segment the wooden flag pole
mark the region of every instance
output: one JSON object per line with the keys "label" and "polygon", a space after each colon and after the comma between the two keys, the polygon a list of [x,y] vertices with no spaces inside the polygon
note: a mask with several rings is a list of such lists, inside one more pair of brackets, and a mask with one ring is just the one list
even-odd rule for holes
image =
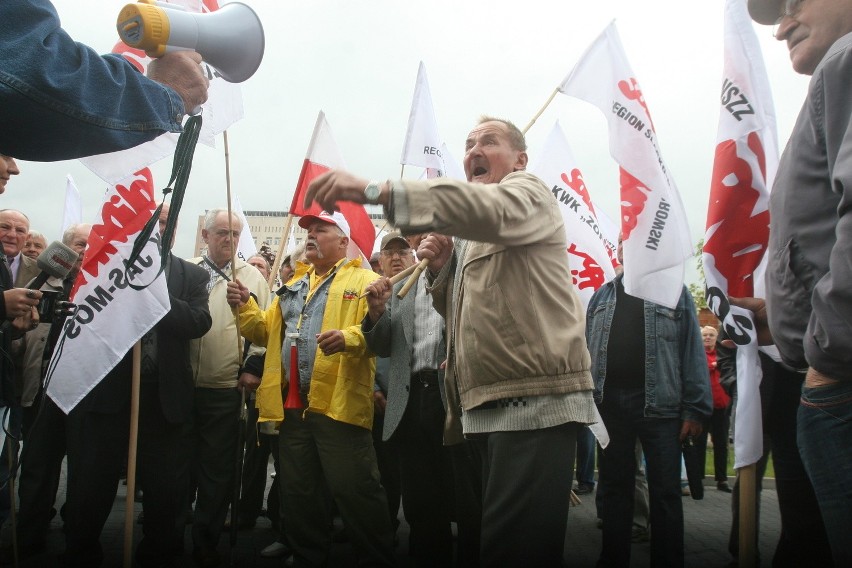
{"label": "wooden flag pole", "polygon": [[271,290],[281,264],[285,247],[288,240],[294,215],[288,212],[287,217],[279,245],[268,280],[268,284]]}
{"label": "wooden flag pole", "polygon": [[131,405],[130,412],[130,429],[126,477],[127,485],[125,504],[125,517],[123,563],[124,568],[131,568],[133,557],[132,553],[133,547],[134,511],[138,431],[141,366],[141,339],[134,344],[132,351]]}
{"label": "wooden flag pole", "polygon": [[[232,279],[236,282],[236,249],[238,244],[233,237],[233,224],[232,201],[230,173],[229,158],[229,147],[227,130],[223,131],[224,139],[225,164],[226,168],[226,188],[228,219],[229,235],[231,242],[231,261]],[[242,337],[240,332],[239,315],[239,311],[237,307],[231,308],[235,319],[237,347],[237,360],[241,366],[243,348]]]}
{"label": "wooden flag pole", "polygon": [[559,90],[557,87],[553,92],[542,107],[538,112],[523,129],[522,132],[524,135],[529,130],[544,111],[549,105],[555,97]]}
{"label": "wooden flag pole", "polygon": [[757,504],[756,485],[756,464],[751,464],[738,469],[739,507],[739,543],[738,566],[742,568],[754,568],[756,560],[756,508]]}

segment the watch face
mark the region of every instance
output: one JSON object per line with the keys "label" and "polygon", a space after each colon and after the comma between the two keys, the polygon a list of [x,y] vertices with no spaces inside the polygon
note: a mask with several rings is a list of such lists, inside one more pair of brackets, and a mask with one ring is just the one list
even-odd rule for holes
{"label": "watch face", "polygon": [[367,185],[364,192],[366,198],[369,203],[373,204],[377,203],[381,193],[379,185],[375,182],[371,182],[371,183]]}

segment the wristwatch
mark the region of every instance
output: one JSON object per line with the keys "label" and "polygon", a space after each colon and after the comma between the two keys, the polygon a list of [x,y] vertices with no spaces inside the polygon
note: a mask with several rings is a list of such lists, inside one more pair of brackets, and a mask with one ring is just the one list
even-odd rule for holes
{"label": "wristwatch", "polygon": [[364,193],[367,203],[375,205],[379,203],[379,200],[381,196],[381,182],[377,181],[370,181],[364,189]]}

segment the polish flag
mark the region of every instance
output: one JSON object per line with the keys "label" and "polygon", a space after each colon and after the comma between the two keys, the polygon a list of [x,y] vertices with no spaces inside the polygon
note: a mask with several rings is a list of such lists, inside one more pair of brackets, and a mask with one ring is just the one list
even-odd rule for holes
{"label": "polish flag", "polygon": [[621,194],[621,230],[623,237],[625,273],[624,282],[626,291],[631,295],[672,308],[676,306],[683,289],[685,261],[692,256],[692,246],[684,208],[676,186],[663,162],[651,116],[641,90],[627,59],[613,21],[592,44],[557,89],[564,94],[584,100],[599,108],[608,121],[610,154],[620,166]]}
{"label": "polish flag", "polygon": [[724,23],[724,64],[720,102],[720,113],[703,252],[707,302],[721,322],[726,335],[737,344],[737,404],[734,446],[735,468],[756,463],[762,455],[761,405],[759,387],[762,376],[754,324],[749,311],[730,305],[728,296],[765,297],[764,278],[769,231],[769,193],[779,161],[774,108],[768,79],[758,41],[744,0],[726,0]]}
{"label": "polish flag", "polygon": [[[345,169],[345,164],[333,137],[331,129],[326,120],[324,113],[320,110],[289,212],[291,215],[302,216],[309,214],[319,214],[322,208],[314,202],[309,209],[303,206],[304,196],[311,182],[320,175],[334,169]],[[374,227],[363,205],[347,202],[339,202],[338,207],[349,225],[351,234],[348,257],[353,258],[362,257],[364,262],[368,262],[372,251],[376,236]]]}

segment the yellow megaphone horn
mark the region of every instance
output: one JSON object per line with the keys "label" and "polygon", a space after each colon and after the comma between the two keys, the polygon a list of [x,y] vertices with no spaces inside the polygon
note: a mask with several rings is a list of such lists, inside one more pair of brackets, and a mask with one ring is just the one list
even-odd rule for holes
{"label": "yellow megaphone horn", "polygon": [[224,79],[233,83],[243,82],[254,74],[262,61],[265,42],[263,28],[259,18],[248,5],[238,2],[232,2],[211,13],[191,13],[180,6],[147,0],[140,0],[134,4],[128,4],[120,11],[117,21],[117,30],[122,41],[132,47],[143,50],[151,57],[162,57],[166,52],[180,50],[192,50],[201,54],[203,60],[215,68]]}

